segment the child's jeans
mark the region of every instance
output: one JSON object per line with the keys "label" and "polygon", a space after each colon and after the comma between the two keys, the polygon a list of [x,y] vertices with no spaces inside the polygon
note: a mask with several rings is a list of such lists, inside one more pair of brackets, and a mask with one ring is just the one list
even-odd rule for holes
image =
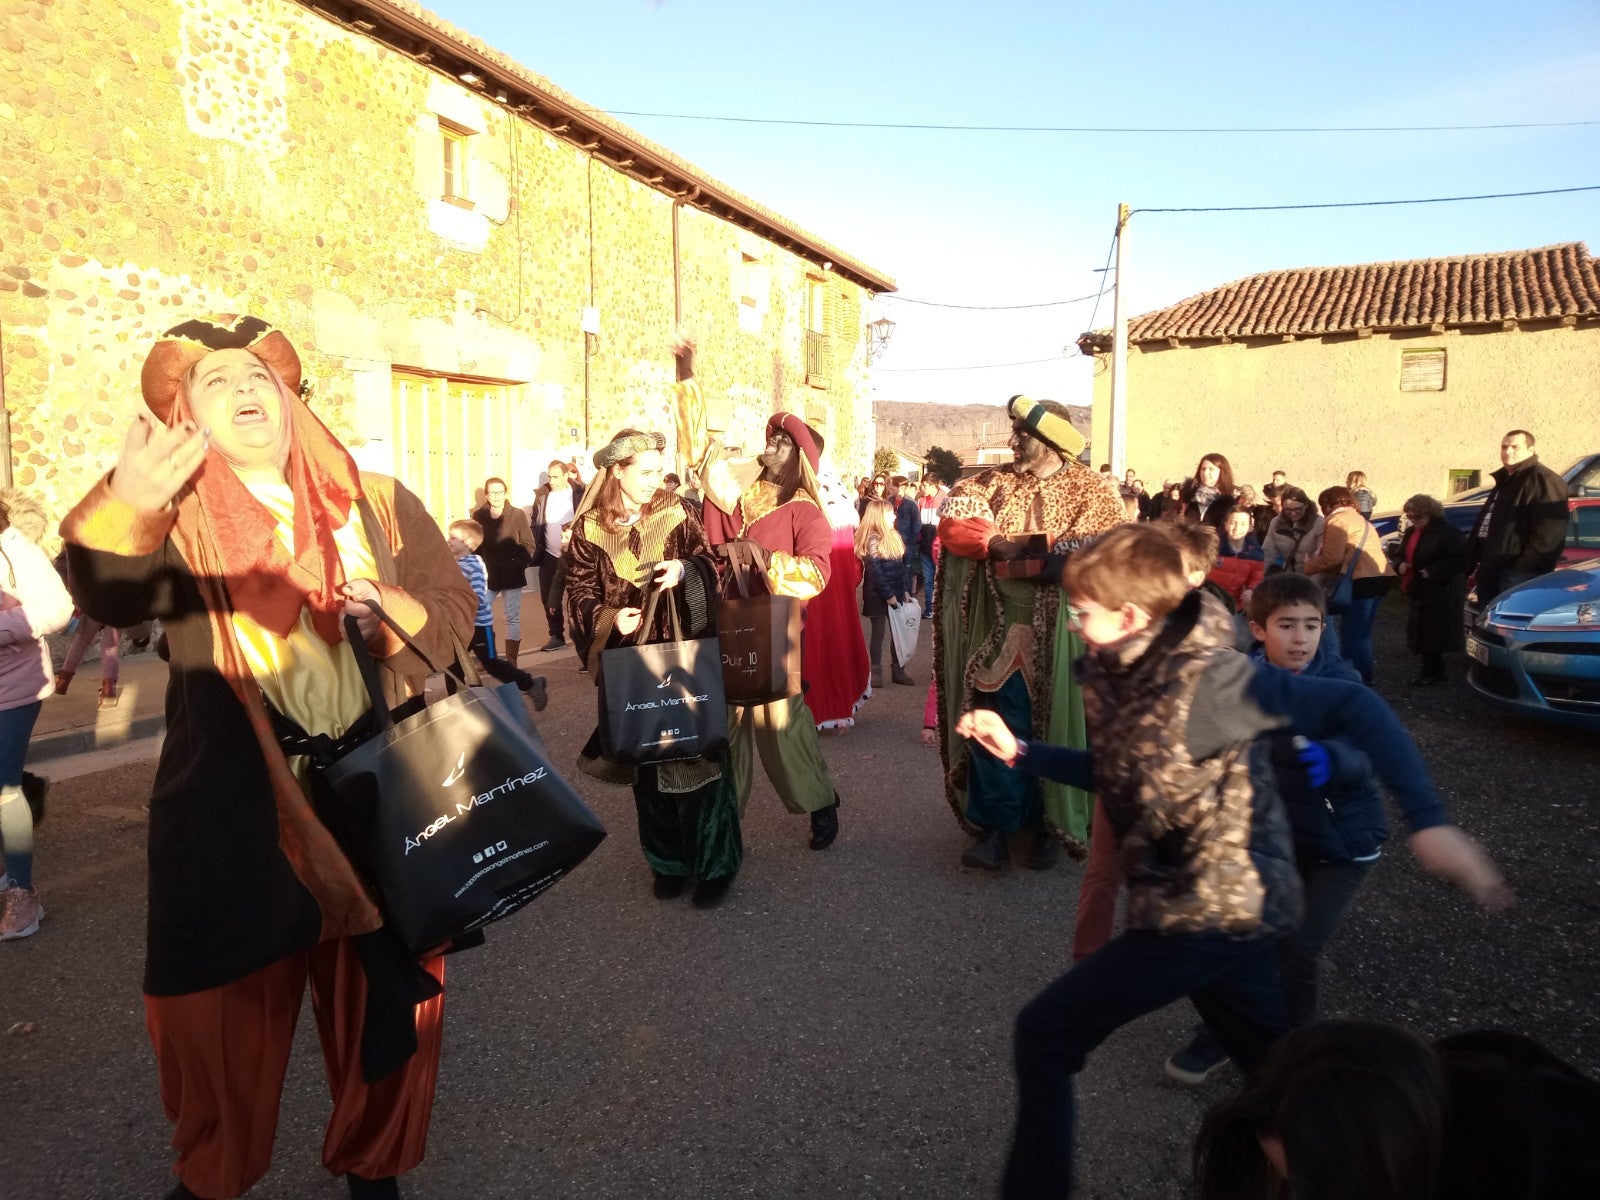
{"label": "child's jeans", "polygon": [[1002,1190],[1005,1200],[1058,1199],[1070,1192],[1074,1173],[1074,1076],[1084,1066],[1088,1053],[1120,1027],[1187,995],[1243,1071],[1253,1074],[1287,1025],[1274,938],[1237,940],[1218,933],[1168,935],[1129,930],[1053,982],[1023,1008],[1015,1023],[1014,1060],[1019,1096],[1017,1120]]}

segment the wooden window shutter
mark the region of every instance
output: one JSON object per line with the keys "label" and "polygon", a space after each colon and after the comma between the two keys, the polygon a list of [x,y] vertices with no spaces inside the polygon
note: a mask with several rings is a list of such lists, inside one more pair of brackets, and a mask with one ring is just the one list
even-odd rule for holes
{"label": "wooden window shutter", "polygon": [[1404,392],[1441,391],[1445,389],[1446,353],[1444,349],[1402,350],[1400,390]]}

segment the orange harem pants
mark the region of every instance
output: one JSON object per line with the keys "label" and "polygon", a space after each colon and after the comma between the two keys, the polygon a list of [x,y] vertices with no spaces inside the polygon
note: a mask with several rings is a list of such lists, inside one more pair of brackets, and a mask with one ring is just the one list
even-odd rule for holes
{"label": "orange harem pants", "polygon": [[[372,1086],[362,1080],[360,1045],[367,984],[358,955],[350,939],[334,939],[287,957],[232,983],[193,994],[145,997],[147,1026],[156,1054],[163,1105],[175,1128],[172,1144],[178,1153],[177,1174],[189,1190],[206,1200],[228,1200],[243,1194],[268,1171],[281,1094],[295,1028],[308,979],[317,1027],[334,1104],[323,1146],[323,1163],[331,1173],[377,1178],[407,1173],[423,1159],[440,1058],[443,994],[423,1003],[416,1010],[418,1050],[401,1068]],[[443,983],[443,957],[424,958],[421,965]]]}

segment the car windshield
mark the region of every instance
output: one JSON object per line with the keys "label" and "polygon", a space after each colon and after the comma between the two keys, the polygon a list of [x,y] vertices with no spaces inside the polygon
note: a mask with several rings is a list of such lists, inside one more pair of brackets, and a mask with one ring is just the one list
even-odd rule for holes
{"label": "car windshield", "polygon": [[1575,461],[1563,474],[1569,482],[1569,494],[1574,497],[1600,497],[1600,454]]}

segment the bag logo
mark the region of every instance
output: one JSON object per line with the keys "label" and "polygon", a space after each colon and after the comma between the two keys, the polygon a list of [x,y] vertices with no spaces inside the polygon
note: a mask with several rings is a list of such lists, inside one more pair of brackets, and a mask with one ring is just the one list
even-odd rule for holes
{"label": "bag logo", "polygon": [[[454,803],[453,810],[443,813],[416,834],[404,837],[404,855],[421,848],[424,843],[453,821],[520,787],[538,782],[548,776],[548,767],[541,766],[521,776],[509,776],[499,784],[483,793],[475,794]],[[465,774],[465,755],[464,751],[448,781],[452,783],[457,781]]]}
{"label": "bag logo", "polygon": [[465,775],[465,752],[463,752],[459,758],[455,767],[444,781],[441,786],[448,788],[460,780]]}
{"label": "bag logo", "polygon": [[658,690],[667,688],[671,683],[671,668],[663,675],[661,683],[656,686]]}

